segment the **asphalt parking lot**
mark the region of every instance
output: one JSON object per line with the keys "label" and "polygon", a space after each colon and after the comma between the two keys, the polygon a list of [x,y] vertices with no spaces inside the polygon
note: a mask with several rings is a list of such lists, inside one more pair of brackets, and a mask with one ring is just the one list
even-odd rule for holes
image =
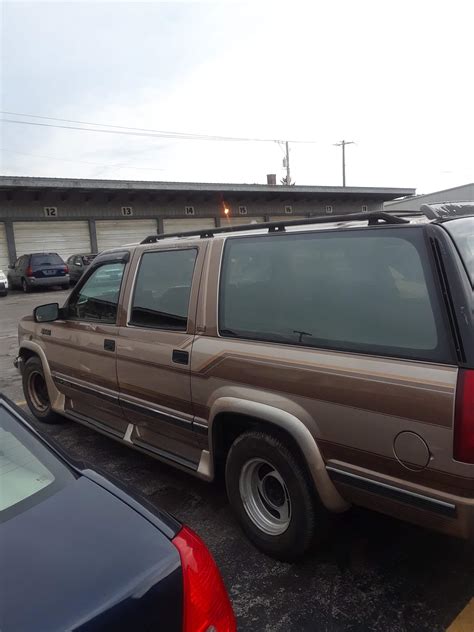
{"label": "asphalt parking lot", "polygon": [[[233,602],[241,631],[289,632],[296,631],[356,632],[363,631],[404,632],[436,632],[445,630],[474,595],[474,544],[436,534],[366,511],[355,509],[336,521],[329,540],[299,563],[293,565],[277,562],[256,551],[242,535],[230,512],[222,482],[209,485],[171,468],[80,425],[67,421],[58,426],[44,426],[35,421],[34,425],[57,442],[74,458],[88,462],[92,467],[113,475],[147,498],[192,527],[206,542],[218,563]],[[34,306],[53,301],[64,302],[67,292],[57,291],[25,295],[14,291],[0,301],[0,391],[25,407],[20,377],[12,363],[17,351],[17,324],[20,317],[31,313]]]}

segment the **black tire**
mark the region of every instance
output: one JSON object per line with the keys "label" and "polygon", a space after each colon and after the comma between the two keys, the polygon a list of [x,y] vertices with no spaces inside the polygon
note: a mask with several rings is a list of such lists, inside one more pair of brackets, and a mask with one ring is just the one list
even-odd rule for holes
{"label": "black tire", "polygon": [[27,403],[31,411],[36,418],[44,423],[55,424],[61,422],[61,417],[51,409],[51,405],[48,394],[41,361],[36,355],[26,361],[22,374],[22,379],[24,395]]}
{"label": "black tire", "polygon": [[[301,457],[285,444],[284,440],[265,432],[249,432],[241,435],[235,440],[229,452],[226,463],[226,484],[229,501],[243,530],[256,547],[272,557],[284,561],[293,561],[301,557],[308,549],[316,536],[320,537],[326,533],[329,522],[329,514],[320,501],[312,481],[301,463]],[[278,503],[285,497],[284,503],[288,503],[289,511],[286,512],[288,523],[283,518],[283,524],[274,528],[285,530],[280,533],[270,533],[259,526],[258,522],[251,515],[253,510],[248,500],[244,503],[241,491],[241,486],[247,499],[253,494],[244,492],[250,490],[245,485],[256,476],[262,487],[262,493],[258,492],[254,494],[258,504],[263,505],[263,512],[268,511],[269,506],[265,502],[265,488],[261,481],[266,480],[274,485],[273,476],[271,470],[265,469],[272,466],[279,477],[275,479],[277,489],[280,479],[285,485],[276,490]],[[276,511],[277,523],[281,517]],[[249,470],[254,473],[249,480]],[[274,509],[270,505],[270,513]]]}
{"label": "black tire", "polygon": [[31,288],[28,284],[25,278],[23,278],[21,282],[21,286],[23,290],[24,293],[29,293],[31,292]]}

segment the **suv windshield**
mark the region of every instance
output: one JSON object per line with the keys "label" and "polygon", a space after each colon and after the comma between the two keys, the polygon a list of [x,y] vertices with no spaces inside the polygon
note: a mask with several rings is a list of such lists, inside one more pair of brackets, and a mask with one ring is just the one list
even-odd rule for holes
{"label": "suv windshield", "polygon": [[445,223],[444,226],[453,239],[456,245],[467,271],[471,284],[474,288],[474,217],[468,217],[451,221]]}
{"label": "suv windshield", "polygon": [[31,264],[35,266],[60,265],[64,263],[60,256],[55,253],[49,253],[45,254],[38,254],[32,255],[31,260]]}
{"label": "suv windshield", "polygon": [[73,473],[31,433],[27,430],[9,409],[0,402],[0,523],[34,506],[61,489],[75,479]]}

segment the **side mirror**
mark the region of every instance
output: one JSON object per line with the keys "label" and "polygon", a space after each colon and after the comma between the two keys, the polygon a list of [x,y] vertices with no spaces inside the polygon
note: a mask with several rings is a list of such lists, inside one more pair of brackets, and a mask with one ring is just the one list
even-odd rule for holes
{"label": "side mirror", "polygon": [[36,307],[33,314],[35,322],[39,323],[48,322],[53,322],[59,318],[59,303],[51,303]]}
{"label": "side mirror", "polygon": [[14,268],[14,264],[9,263],[11,264],[8,265],[8,269],[9,269],[13,270]]}

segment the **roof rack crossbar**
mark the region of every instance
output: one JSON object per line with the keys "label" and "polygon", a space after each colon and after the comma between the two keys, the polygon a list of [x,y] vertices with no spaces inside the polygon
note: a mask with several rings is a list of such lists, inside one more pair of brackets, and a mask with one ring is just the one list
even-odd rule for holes
{"label": "roof rack crossbar", "polygon": [[387,224],[406,224],[410,221],[397,216],[383,211],[377,211],[366,213],[357,213],[327,217],[315,216],[303,219],[293,220],[281,220],[273,222],[269,222],[239,225],[232,225],[224,227],[201,229],[183,232],[165,233],[160,233],[149,236],[139,243],[144,244],[151,244],[164,239],[184,237],[191,237],[210,238],[217,234],[240,232],[244,232],[254,230],[269,229],[269,232],[284,232],[286,227],[310,225],[317,224],[359,221],[368,221],[368,226],[373,226],[383,222]]}

